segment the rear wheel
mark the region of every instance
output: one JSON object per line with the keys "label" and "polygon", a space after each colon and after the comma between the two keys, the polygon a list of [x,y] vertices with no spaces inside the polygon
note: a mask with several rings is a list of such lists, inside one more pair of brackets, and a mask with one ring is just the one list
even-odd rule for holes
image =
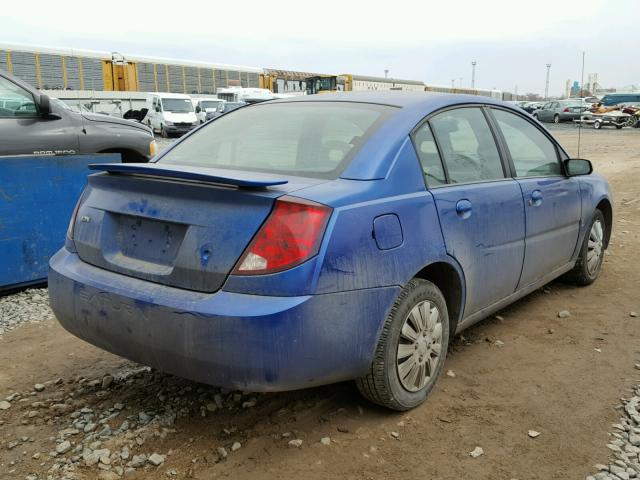
{"label": "rear wheel", "polygon": [[594,129],[601,129],[602,126],[601,121],[597,120],[594,123]]}
{"label": "rear wheel", "polygon": [[553,123],[557,124],[560,123],[560,118],[558,114],[555,114],[553,118]]}
{"label": "rear wheel", "polygon": [[385,322],[369,373],[356,381],[361,393],[371,401],[387,408],[402,411],[410,409],[424,402],[434,385],[443,368],[449,342],[449,321],[447,308],[443,295],[433,283],[420,279],[412,279],[402,291],[393,306]]}
{"label": "rear wheel", "polygon": [[588,232],[584,239],[575,267],[564,277],[569,281],[581,286],[589,285],[595,281],[601,272],[605,249],[605,240],[607,236],[605,217],[600,210],[596,209],[593,216]]}

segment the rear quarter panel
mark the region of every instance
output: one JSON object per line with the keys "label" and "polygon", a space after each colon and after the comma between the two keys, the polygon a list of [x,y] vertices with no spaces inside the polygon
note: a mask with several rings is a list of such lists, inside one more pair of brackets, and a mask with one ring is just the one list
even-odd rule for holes
{"label": "rear quarter panel", "polygon": [[[271,275],[249,276],[230,276],[223,288],[228,291],[266,295],[290,295],[323,294],[343,291],[390,286],[403,286],[425,266],[436,261],[452,263],[452,259],[447,256],[433,197],[425,188],[423,176],[413,147],[407,136],[407,141],[402,144],[393,167],[386,179],[368,181],[341,179],[316,185],[290,194],[332,206],[334,210],[326,231],[318,256],[293,269]],[[383,250],[378,247],[373,230],[374,219],[391,213],[399,218],[403,238],[397,247]]]}

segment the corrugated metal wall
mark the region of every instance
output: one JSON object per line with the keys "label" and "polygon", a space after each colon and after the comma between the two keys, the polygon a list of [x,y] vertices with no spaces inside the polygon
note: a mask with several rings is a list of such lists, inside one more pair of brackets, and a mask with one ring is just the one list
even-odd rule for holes
{"label": "corrugated metal wall", "polygon": [[66,70],[67,74],[67,88],[70,89],[77,90],[81,89],[80,74],[80,63],[78,57],[65,57]]}
{"label": "corrugated metal wall", "polygon": [[249,85],[247,85],[251,88],[259,88],[260,86],[260,75],[257,73],[248,73],[248,81]]}
{"label": "corrugated metal wall", "polygon": [[[65,89],[65,71],[66,73],[66,88],[77,90],[81,89],[103,91],[104,87],[102,58],[65,56],[63,65],[62,55],[42,53],[38,54],[40,69],[39,79],[35,52],[10,51],[14,75],[36,87],[51,89]],[[255,88],[259,87],[259,73],[253,73],[175,65],[155,64],[157,75],[157,85],[154,73],[154,64],[142,62],[137,63],[138,91],[167,91],[175,93],[215,93],[217,88],[226,87],[232,84]],[[0,49],[0,70],[8,71],[7,58],[7,51]],[[167,69],[169,73],[169,84],[167,84]]]}
{"label": "corrugated metal wall", "polygon": [[164,65],[157,64],[156,66],[157,76],[158,87],[158,91],[164,92],[167,91],[167,85],[166,70]]}
{"label": "corrugated metal wall", "polygon": [[227,71],[227,78],[229,82],[230,85],[237,85],[240,80],[240,73],[236,71]]}
{"label": "corrugated metal wall", "polygon": [[215,82],[215,86],[216,88],[227,87],[227,81],[226,72],[222,70],[215,70],[214,74]]}
{"label": "corrugated metal wall", "polygon": [[38,86],[36,70],[36,65],[35,54],[28,52],[11,51],[11,56],[13,68],[13,74],[22,80],[34,86]]}
{"label": "corrugated metal wall", "polygon": [[146,92],[144,91],[152,92],[156,92],[155,77],[154,79],[153,64],[151,63],[137,63],[138,73],[139,91]]}
{"label": "corrugated metal wall", "polygon": [[82,57],[82,62],[84,85],[84,90],[95,90],[100,91],[104,90],[103,72],[102,67],[102,60],[95,58]]}
{"label": "corrugated metal wall", "polygon": [[0,49],[0,70],[2,70],[6,72],[8,72],[8,69],[6,61],[7,53],[5,50]]}
{"label": "corrugated metal wall", "polygon": [[185,79],[186,87],[186,91],[185,93],[189,94],[196,93],[200,93],[200,90],[198,82],[198,69],[195,67],[184,67]]}
{"label": "corrugated metal wall", "polygon": [[64,89],[64,78],[62,64],[62,59],[61,55],[39,54],[40,64],[40,84],[43,89]]}
{"label": "corrugated metal wall", "polygon": [[213,78],[214,72],[210,69],[200,68],[201,93],[214,94],[215,90],[213,82]]}
{"label": "corrugated metal wall", "polygon": [[184,88],[182,70],[182,66],[170,65],[168,67],[169,71],[170,89],[169,91],[173,93],[185,93]]}

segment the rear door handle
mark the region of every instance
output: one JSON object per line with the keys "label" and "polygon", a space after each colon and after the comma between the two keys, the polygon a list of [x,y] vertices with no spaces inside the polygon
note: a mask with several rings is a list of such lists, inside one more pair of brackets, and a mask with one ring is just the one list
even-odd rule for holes
{"label": "rear door handle", "polygon": [[471,214],[472,210],[472,205],[470,201],[466,199],[461,199],[456,204],[456,212],[458,216],[464,219],[468,218]]}
{"label": "rear door handle", "polygon": [[529,201],[529,205],[532,206],[538,206],[542,203],[543,197],[543,196],[540,190],[533,190],[531,194]]}

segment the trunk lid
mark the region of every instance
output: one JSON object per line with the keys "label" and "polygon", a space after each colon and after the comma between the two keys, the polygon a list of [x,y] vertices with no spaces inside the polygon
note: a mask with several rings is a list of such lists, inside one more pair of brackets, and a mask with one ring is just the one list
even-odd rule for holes
{"label": "trunk lid", "polygon": [[278,179],[268,175],[218,169],[173,167],[169,165],[133,164],[94,165],[94,169],[111,171],[90,176],[83,202],[78,211],[74,231],[74,241],[79,257],[89,264],[130,276],[170,286],[205,292],[215,292],[221,287],[242,253],[271,211],[276,198],[302,188],[324,182],[324,180],[296,177]]}

